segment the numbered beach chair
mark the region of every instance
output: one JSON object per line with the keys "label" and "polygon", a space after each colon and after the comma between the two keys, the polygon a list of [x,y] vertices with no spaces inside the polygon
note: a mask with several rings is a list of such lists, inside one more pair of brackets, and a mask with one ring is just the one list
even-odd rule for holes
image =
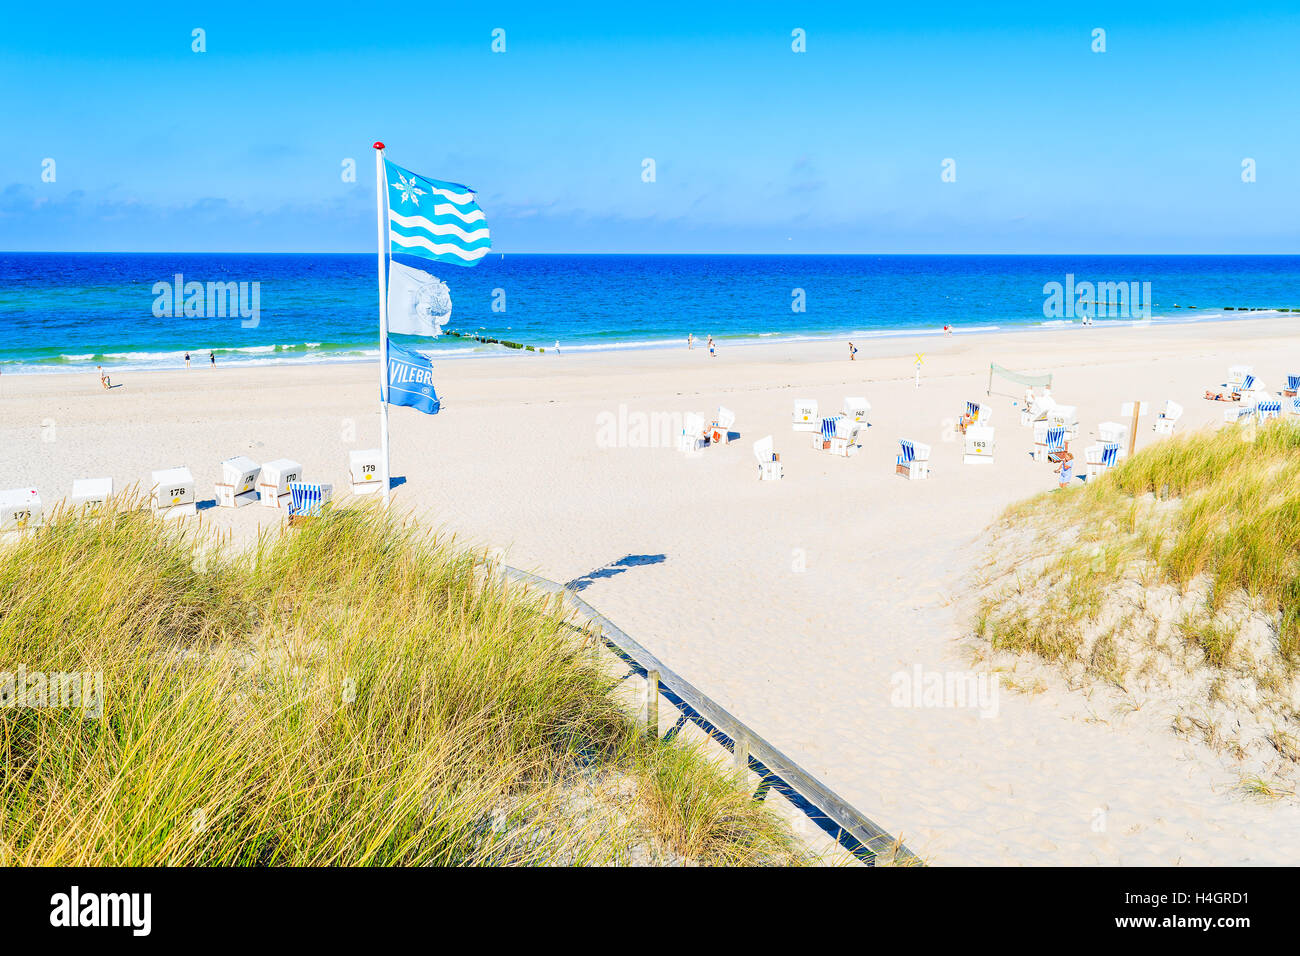
{"label": "numbered beach chair", "polygon": [[678,437],[678,451],[690,453],[695,452],[703,448],[705,444],[705,423],[703,415],[696,413],[685,413],[683,420],[683,428]]}
{"label": "numbered beach chair", "polygon": [[1176,424],[1184,412],[1183,406],[1172,400],[1167,400],[1163,409],[1158,413],[1157,418],[1153,426],[1154,431],[1159,434],[1172,435]]}
{"label": "numbered beach chair", "polygon": [[331,501],[333,488],[331,484],[309,483],[291,480],[288,485],[290,499],[288,510],[290,520],[320,516]]}
{"label": "numbered beach chair", "polygon": [[1228,375],[1228,379],[1222,387],[1237,391],[1241,390],[1241,386],[1246,385],[1246,380],[1253,377],[1253,366],[1245,365],[1234,365],[1229,368]]}
{"label": "numbered beach chair", "polygon": [[258,498],[256,485],[260,472],[260,465],[245,456],[236,456],[221,462],[221,480],[214,485],[217,507],[238,508],[255,503]]}
{"label": "numbered beach chair", "polygon": [[1054,456],[1064,449],[1067,441],[1066,429],[1062,426],[1054,425],[1044,421],[1034,423],[1034,442],[1032,457],[1037,461],[1052,461]]}
{"label": "numbered beach chair", "polygon": [[71,504],[75,508],[86,511],[92,511],[97,509],[107,502],[113,493],[113,478],[96,478],[74,479],[72,486]]}
{"label": "numbered beach chair", "polygon": [[769,435],[753,443],[753,453],[758,465],[760,480],[775,480],[783,477],[783,467],[778,454],[773,451],[773,437]]}
{"label": "numbered beach chair", "polygon": [[1080,427],[1076,406],[1060,405],[1054,405],[1046,414],[1046,421],[1051,425],[1065,428],[1067,440],[1073,440],[1078,437]]}
{"label": "numbered beach chair", "polygon": [[852,422],[860,424],[867,424],[871,405],[865,397],[845,397],[843,405],[843,415]]}
{"label": "numbered beach chair", "polygon": [[965,443],[963,459],[963,464],[992,464],[994,459],[994,427],[987,425],[972,424],[967,427],[965,433]]}
{"label": "numbered beach chair", "polygon": [[368,495],[380,490],[382,483],[382,449],[377,449],[349,450],[349,470],[352,493],[356,495]]}
{"label": "numbered beach chair", "polygon": [[1255,406],[1255,410],[1259,423],[1279,419],[1282,413],[1282,403],[1279,399],[1266,398],[1259,401]]}
{"label": "numbered beach chair", "polygon": [[291,501],[289,486],[291,482],[301,481],[304,477],[302,467],[298,462],[287,459],[276,459],[262,465],[258,482],[256,486],[261,504],[266,507],[277,508],[287,508]]}
{"label": "numbered beach chair", "polygon": [[930,475],[929,459],[931,450],[929,445],[905,439],[899,439],[900,452],[896,459],[896,475],[912,480],[927,479]]}
{"label": "numbered beach chair", "polygon": [[707,429],[707,438],[710,444],[719,445],[730,444],[730,429],[734,425],[736,417],[733,411],[723,406],[719,406],[714,420]]}
{"label": "numbered beach chair", "polygon": [[861,447],[858,443],[858,437],[862,425],[845,415],[835,417],[834,431],[830,439],[829,451],[834,455],[847,458],[857,454]]}
{"label": "numbered beach chair", "polygon": [[39,527],[43,522],[43,506],[36,488],[31,487],[0,491],[0,532],[9,535]]}
{"label": "numbered beach chair", "polygon": [[1252,419],[1255,413],[1255,409],[1253,405],[1245,404],[1236,404],[1223,410],[1223,419],[1226,424],[1235,424],[1247,420]]}
{"label": "numbered beach chair", "polygon": [[197,512],[195,498],[195,486],[192,474],[187,467],[179,466],[171,468],[153,471],[151,475],[151,503],[154,513],[167,520],[196,516]]}
{"label": "numbered beach chair", "polygon": [[821,431],[821,420],[818,414],[818,402],[814,399],[795,399],[792,417],[792,430],[816,433]]}

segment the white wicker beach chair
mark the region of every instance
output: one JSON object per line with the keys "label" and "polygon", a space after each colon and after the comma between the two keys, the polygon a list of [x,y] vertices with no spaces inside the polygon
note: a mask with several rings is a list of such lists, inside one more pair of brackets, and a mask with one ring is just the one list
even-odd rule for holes
{"label": "white wicker beach chair", "polygon": [[255,503],[258,498],[256,485],[261,468],[259,464],[244,456],[237,456],[221,462],[222,480],[215,485],[217,507],[236,508]]}
{"label": "white wicker beach chair", "polygon": [[896,459],[896,474],[911,480],[927,479],[930,475],[929,461],[931,449],[929,445],[906,439],[899,439],[900,452]]}
{"label": "white wicker beach chair", "polygon": [[1162,411],[1158,413],[1157,418],[1153,426],[1154,431],[1160,434],[1172,435],[1176,424],[1184,412],[1183,406],[1172,400],[1167,400]]}
{"label": "white wicker beach chair", "polygon": [[705,424],[704,415],[697,413],[686,413],[683,418],[683,427],[678,439],[678,450],[687,453],[693,453],[703,448],[705,443]]}
{"label": "white wicker beach chair", "polygon": [[39,527],[43,522],[43,506],[37,489],[29,487],[0,491],[0,532],[15,533]]}
{"label": "white wicker beach chair", "polygon": [[775,480],[783,477],[783,468],[782,463],[774,452],[773,437],[769,435],[753,443],[753,453],[758,464],[760,480]]}
{"label": "white wicker beach chair", "polygon": [[113,480],[110,476],[105,478],[93,478],[73,479],[71,502],[73,507],[88,511],[94,510],[102,506],[113,495]]}
{"label": "white wicker beach chair", "polygon": [[382,482],[382,449],[349,450],[349,474],[352,494],[357,495],[369,495],[381,490]]}
{"label": "white wicker beach chair", "polygon": [[819,432],[821,428],[821,420],[818,414],[818,402],[814,399],[795,399],[792,417],[792,429],[796,431]]}
{"label": "white wicker beach chair", "polygon": [[194,479],[189,469],[181,466],[151,472],[151,502],[154,512],[163,518],[170,519],[196,516],[197,510]]}
{"label": "white wicker beach chair", "polygon": [[867,423],[871,405],[865,397],[845,397],[843,405],[843,414],[852,421],[861,424]]}
{"label": "white wicker beach chair", "polygon": [[711,444],[720,445],[730,444],[730,429],[734,425],[736,418],[735,412],[723,406],[718,406],[714,420],[708,428],[708,440]]}
{"label": "white wicker beach chair", "polygon": [[964,464],[992,464],[994,459],[994,427],[983,424],[975,424],[967,427],[965,434],[965,443],[963,459]]}
{"label": "white wicker beach chair", "polygon": [[262,465],[257,488],[262,506],[274,508],[287,508],[291,501],[289,483],[303,480],[303,469],[300,463],[287,459],[276,459]]}

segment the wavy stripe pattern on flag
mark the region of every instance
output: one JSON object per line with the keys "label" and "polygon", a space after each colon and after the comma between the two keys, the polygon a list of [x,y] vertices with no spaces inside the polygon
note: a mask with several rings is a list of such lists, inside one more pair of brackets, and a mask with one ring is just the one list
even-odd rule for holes
{"label": "wavy stripe pattern on flag", "polygon": [[384,159],[389,202],[390,246],[392,252],[409,254],[465,266],[475,266],[492,247],[485,216],[476,201],[473,191],[463,185],[422,177]]}

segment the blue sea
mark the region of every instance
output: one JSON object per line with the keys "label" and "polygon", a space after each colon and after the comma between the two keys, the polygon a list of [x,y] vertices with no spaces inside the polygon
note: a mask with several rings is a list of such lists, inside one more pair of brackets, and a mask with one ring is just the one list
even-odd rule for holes
{"label": "blue sea", "polygon": [[[1150,283],[1152,321],[1179,322],[1245,317],[1238,309],[1300,309],[1300,256],[506,255],[493,254],[473,269],[405,259],[440,276],[450,288],[454,308],[447,329],[538,347],[580,350],[681,347],[687,334],[713,335],[720,345],[940,332],[946,323],[958,334],[1040,328],[1080,319],[1045,314],[1045,283],[1074,281]],[[361,361],[377,355],[377,283],[375,254],[127,254],[0,253],[0,362],[5,373],[106,367],[112,370],[179,367],[186,351],[205,362],[210,349],[221,365]],[[238,316],[188,317],[165,314],[177,274],[187,283],[246,283],[258,290],[256,323]],[[519,354],[502,346],[446,336],[405,341],[439,358]],[[1097,317],[1097,324],[1132,319]]]}

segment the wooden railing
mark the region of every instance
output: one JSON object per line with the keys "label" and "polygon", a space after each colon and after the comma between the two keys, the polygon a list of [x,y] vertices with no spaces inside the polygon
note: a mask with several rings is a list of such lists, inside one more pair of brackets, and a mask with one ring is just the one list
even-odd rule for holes
{"label": "wooden railing", "polygon": [[675,672],[564,585],[530,573],[502,566],[504,576],[544,592],[562,595],[588,624],[576,629],[597,637],[646,681],[643,715],[650,733],[658,734],[658,699],[661,694],[681,712],[683,720],[689,721],[730,752],[737,778],[743,780],[752,769],[762,781],[754,797],[761,799],[774,788],[842,847],[870,866],[882,859],[901,865],[920,865],[920,860],[904,845],[872,821],[809,772]]}

